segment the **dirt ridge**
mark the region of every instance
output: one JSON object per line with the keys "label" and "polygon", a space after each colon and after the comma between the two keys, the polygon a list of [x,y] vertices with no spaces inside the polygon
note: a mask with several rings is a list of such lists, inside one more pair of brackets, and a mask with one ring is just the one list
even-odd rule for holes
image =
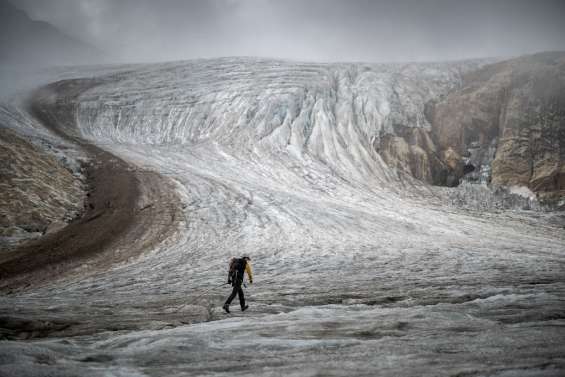
{"label": "dirt ridge", "polygon": [[155,172],[138,172],[135,166],[81,138],[76,122],[79,94],[95,86],[103,84],[106,79],[75,79],[55,82],[35,91],[29,99],[29,111],[45,126],[63,138],[80,146],[92,160],[87,169],[87,182],[88,190],[84,214],[61,230],[24,244],[0,261],[0,290],[8,293],[29,288],[66,277],[86,274],[108,268],[116,263],[127,261],[138,256],[172,234],[182,217],[180,201],[174,191],[173,184]]}

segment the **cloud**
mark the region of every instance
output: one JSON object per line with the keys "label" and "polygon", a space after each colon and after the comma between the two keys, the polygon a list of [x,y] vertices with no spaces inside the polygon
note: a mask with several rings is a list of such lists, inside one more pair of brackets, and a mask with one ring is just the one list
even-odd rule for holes
{"label": "cloud", "polygon": [[449,0],[391,1],[348,0],[195,0],[191,1],[167,0],[18,0],[17,5],[27,11],[32,17],[50,22],[66,32],[108,51],[124,60],[137,61],[180,59],[234,55],[250,55],[288,58],[301,60],[348,61],[438,60],[500,55],[514,55],[550,49],[565,49],[565,1],[488,0],[458,1]]}

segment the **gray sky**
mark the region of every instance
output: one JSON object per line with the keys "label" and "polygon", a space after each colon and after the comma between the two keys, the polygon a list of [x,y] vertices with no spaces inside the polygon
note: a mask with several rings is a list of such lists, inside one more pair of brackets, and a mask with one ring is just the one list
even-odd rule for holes
{"label": "gray sky", "polygon": [[565,50],[565,0],[402,0],[390,1],[348,0],[118,0],[10,0],[18,7],[24,10],[34,19],[47,21],[66,33],[98,47],[125,61],[152,61],[240,55],[287,58],[298,60],[334,61],[412,61],[456,59],[491,56],[508,56],[547,50]]}

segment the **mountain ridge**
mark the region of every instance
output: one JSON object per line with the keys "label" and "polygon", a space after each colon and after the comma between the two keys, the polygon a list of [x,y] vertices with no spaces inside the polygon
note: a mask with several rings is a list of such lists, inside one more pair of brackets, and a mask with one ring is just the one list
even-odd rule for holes
{"label": "mountain ridge", "polygon": [[22,10],[16,7],[12,2],[5,0],[0,0],[0,64],[10,66],[14,65],[35,66],[69,65],[99,62],[102,51],[97,48],[64,33],[48,22],[33,20]]}

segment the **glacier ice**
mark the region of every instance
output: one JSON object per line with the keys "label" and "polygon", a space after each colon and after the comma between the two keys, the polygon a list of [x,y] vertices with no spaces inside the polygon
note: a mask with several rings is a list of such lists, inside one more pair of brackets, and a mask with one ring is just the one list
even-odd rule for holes
{"label": "glacier ice", "polygon": [[[0,375],[17,370],[24,374],[57,373],[96,375],[420,375],[476,374],[481,375],[558,375],[565,370],[563,316],[565,304],[564,258],[565,234],[562,228],[545,220],[546,215],[509,211],[476,211],[446,204],[455,189],[433,188],[386,165],[373,144],[398,123],[426,128],[425,103],[459,86],[461,73],[477,66],[477,62],[431,64],[310,64],[248,58],[227,58],[138,66],[81,94],[76,119],[83,137],[144,170],[157,171],[175,187],[184,209],[174,237],[134,259],[105,271],[86,271],[81,276],[55,281],[34,289],[0,297],[0,315],[68,324],[44,339],[0,341]],[[225,318],[220,307],[229,291],[219,286],[225,279],[225,266],[230,257],[244,252],[252,257],[256,278],[247,291],[251,310]],[[34,335],[20,332],[22,339]]]}

